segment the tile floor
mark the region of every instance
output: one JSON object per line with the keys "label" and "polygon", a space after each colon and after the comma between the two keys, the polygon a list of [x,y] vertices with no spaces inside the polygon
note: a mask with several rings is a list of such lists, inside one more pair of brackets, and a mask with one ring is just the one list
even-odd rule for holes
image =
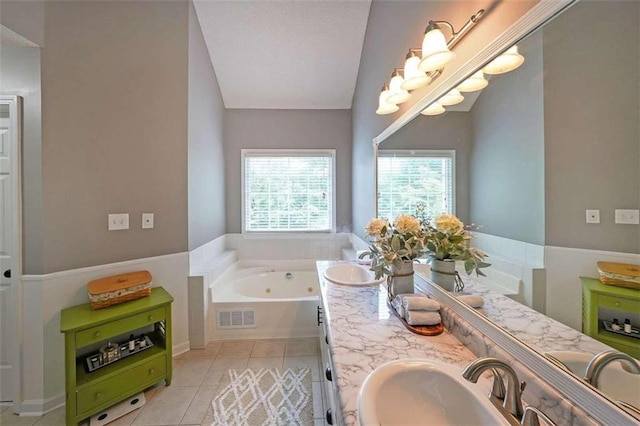
{"label": "tile floor", "polygon": [[[324,426],[321,390],[322,385],[319,366],[319,351],[318,338],[299,338],[293,339],[249,340],[216,342],[209,344],[206,349],[191,350],[174,358],[174,365],[172,386],[166,387],[162,385],[145,391],[146,403],[143,407],[109,424],[114,426],[131,425],[146,425],[150,426],[171,425],[201,425],[210,404],[217,391],[221,379],[228,369],[309,367],[312,373],[314,424],[308,426]],[[17,425],[58,426],[64,425],[65,415],[64,406],[41,417],[23,417],[12,415],[10,407],[2,406],[0,410],[0,426]]]}

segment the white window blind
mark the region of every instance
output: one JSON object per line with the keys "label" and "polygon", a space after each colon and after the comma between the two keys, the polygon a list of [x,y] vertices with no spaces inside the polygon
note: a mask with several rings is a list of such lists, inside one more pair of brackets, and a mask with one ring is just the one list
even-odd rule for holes
{"label": "white window blind", "polygon": [[381,150],[378,154],[378,216],[392,221],[398,214],[415,214],[417,205],[422,204],[426,207],[426,214],[430,219],[441,213],[454,213],[454,151],[395,151]]}
{"label": "white window blind", "polygon": [[332,231],[334,227],[334,151],[309,151],[305,150],[280,152],[272,150],[243,150],[244,182],[243,212],[244,228],[245,232],[322,231]]}

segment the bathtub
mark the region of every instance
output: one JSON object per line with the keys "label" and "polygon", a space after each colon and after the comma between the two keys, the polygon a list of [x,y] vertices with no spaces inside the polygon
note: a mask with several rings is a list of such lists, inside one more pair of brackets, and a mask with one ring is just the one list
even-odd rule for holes
{"label": "bathtub", "polygon": [[317,314],[319,286],[314,261],[248,261],[244,260],[235,263],[209,285],[210,305],[208,312],[208,320],[209,340],[285,338],[318,336]]}

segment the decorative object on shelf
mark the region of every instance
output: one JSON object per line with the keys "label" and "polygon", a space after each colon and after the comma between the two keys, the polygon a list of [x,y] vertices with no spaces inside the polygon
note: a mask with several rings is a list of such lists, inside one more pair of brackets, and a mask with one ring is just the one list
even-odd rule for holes
{"label": "decorative object on shelf", "polygon": [[155,346],[147,335],[142,335],[138,338],[130,337],[130,340],[125,343],[115,344],[110,342],[101,348],[99,353],[93,354],[86,357],[85,360],[87,372],[93,372],[112,363]]}
{"label": "decorative object on shelf", "polygon": [[640,290],[640,265],[609,262],[602,262],[596,262],[600,276],[600,280],[603,284]]}
{"label": "decorative object on shelf", "polygon": [[431,261],[432,280],[437,284],[441,285],[445,290],[461,292],[465,286],[455,269],[455,260],[464,261],[465,270],[468,275],[473,271],[478,275],[485,276],[480,269],[491,265],[484,261],[486,254],[470,245],[473,235],[455,215],[441,214],[435,218],[435,225],[431,225],[425,217],[425,205],[418,205],[416,215],[421,218],[427,233],[425,245]]}
{"label": "decorative object on shelf", "polygon": [[90,281],[87,286],[88,293],[92,309],[102,309],[117,304],[151,295],[152,277],[149,271],[143,270],[112,276]]}
{"label": "decorative object on shelf", "polygon": [[[398,68],[394,69],[390,83],[392,93],[396,89],[396,97],[389,99],[389,93],[385,93],[384,86],[379,98],[379,106],[375,114],[384,115],[397,111],[385,104],[389,103],[396,104],[407,101],[410,95],[407,91],[426,86],[441,75],[445,65],[455,57],[455,53],[450,51],[467,32],[472,29],[485,13],[485,9],[481,9],[472,16],[457,33],[452,24],[446,21],[429,21],[424,33],[421,48],[410,48],[406,57],[404,68]],[[447,41],[442,29],[444,27],[448,28],[452,37]],[[401,89],[405,92],[397,92]],[[396,102],[397,98],[401,100]]]}
{"label": "decorative object on shelf", "polygon": [[425,253],[425,244],[426,230],[418,218],[410,215],[398,215],[392,225],[384,219],[375,218],[368,223],[365,229],[366,235],[375,238],[368,251],[360,256],[369,255],[372,261],[371,270],[375,272],[376,279],[380,279],[383,275],[387,276],[388,295],[390,300],[397,294],[414,292],[413,283],[413,261]]}

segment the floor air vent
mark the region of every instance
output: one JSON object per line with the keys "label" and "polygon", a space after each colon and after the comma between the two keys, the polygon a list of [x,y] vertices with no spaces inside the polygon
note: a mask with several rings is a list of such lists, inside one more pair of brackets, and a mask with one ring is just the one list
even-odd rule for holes
{"label": "floor air vent", "polygon": [[255,312],[252,308],[247,310],[217,310],[217,328],[255,328]]}

